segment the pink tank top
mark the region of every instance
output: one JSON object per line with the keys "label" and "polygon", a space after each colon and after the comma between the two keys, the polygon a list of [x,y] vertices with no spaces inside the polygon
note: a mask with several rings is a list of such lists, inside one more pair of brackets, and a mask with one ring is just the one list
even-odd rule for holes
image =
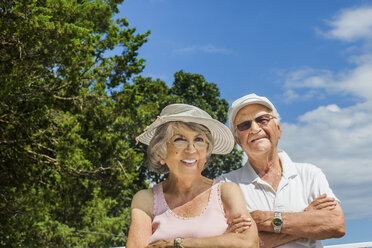
{"label": "pink tank top", "polygon": [[152,227],[152,235],[150,238],[149,243],[161,240],[173,239],[177,237],[188,238],[197,238],[221,235],[227,230],[227,221],[223,207],[220,192],[221,182],[215,180],[213,183],[209,198],[208,204],[204,210],[199,216],[188,218],[178,216],[170,209],[165,200],[163,192],[162,183],[158,184],[153,187],[154,197],[154,205]]}

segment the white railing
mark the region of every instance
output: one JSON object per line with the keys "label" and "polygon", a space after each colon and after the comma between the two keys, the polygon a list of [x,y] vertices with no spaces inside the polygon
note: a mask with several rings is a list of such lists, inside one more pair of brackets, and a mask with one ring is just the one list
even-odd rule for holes
{"label": "white railing", "polygon": [[[324,248],[372,248],[372,242],[364,242],[360,243],[352,243],[348,244],[332,245],[324,246]],[[126,248],[124,247],[113,247],[116,248]]]}
{"label": "white railing", "polygon": [[361,243],[354,243],[346,244],[334,245],[324,246],[324,248],[371,248],[372,246],[372,242],[363,242]]}

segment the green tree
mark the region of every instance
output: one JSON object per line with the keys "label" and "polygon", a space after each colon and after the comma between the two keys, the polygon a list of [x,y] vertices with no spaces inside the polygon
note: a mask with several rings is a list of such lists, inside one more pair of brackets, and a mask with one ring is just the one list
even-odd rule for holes
{"label": "green tree", "polygon": [[[5,0],[0,3],[0,193],[0,247],[103,247],[124,245],[129,222],[129,205],[134,192],[147,186],[137,166],[142,160],[142,154],[133,149],[132,139],[134,135],[128,134],[124,128],[133,126],[133,120],[122,111],[141,111],[130,102],[121,103],[116,97],[115,89],[125,86],[130,79],[144,69],[144,60],[137,58],[139,49],[146,40],[149,33],[137,34],[135,28],[128,28],[129,24],[125,19],[113,20],[113,15],[118,12],[119,0],[81,0],[77,1],[55,0]],[[121,55],[107,56],[108,52],[116,47],[122,50]]]}
{"label": "green tree", "polygon": [[[81,0],[77,1],[57,0],[5,0],[0,3],[0,205],[0,247],[98,247],[121,246],[126,243],[126,235],[129,225],[129,206],[134,193],[148,186],[147,182],[159,182],[163,177],[149,173],[145,166],[145,146],[136,143],[135,139],[156,117],[165,106],[171,103],[182,102],[197,105],[222,122],[226,121],[227,102],[220,98],[219,91],[215,84],[206,82],[203,76],[180,71],[176,73],[173,86],[169,87],[160,80],[134,76],[140,74],[144,67],[144,60],[138,58],[138,50],[147,39],[149,32],[138,35],[125,19],[112,19],[122,0]],[[240,166],[240,152],[235,150],[227,156],[213,156],[205,173],[210,178]],[[120,55],[109,55],[112,49],[122,50]]]}

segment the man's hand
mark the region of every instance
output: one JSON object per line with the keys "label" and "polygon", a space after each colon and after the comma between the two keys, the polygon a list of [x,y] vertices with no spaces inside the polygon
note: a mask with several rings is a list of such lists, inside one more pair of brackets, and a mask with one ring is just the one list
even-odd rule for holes
{"label": "man's hand", "polygon": [[148,246],[145,247],[147,248],[169,248],[174,247],[174,240],[160,240],[158,241],[157,241],[148,245]]}
{"label": "man's hand", "polygon": [[305,208],[304,211],[309,211],[325,209],[332,210],[336,207],[337,203],[337,201],[333,198],[327,197],[327,195],[326,194],[322,194],[311,202],[308,207]]}
{"label": "man's hand", "polygon": [[242,216],[240,213],[239,215],[233,216],[231,220],[228,220],[228,227],[225,233],[230,233],[234,232],[235,233],[239,233],[243,232],[248,229],[249,229],[252,224],[252,219],[245,216]]}
{"label": "man's hand", "polygon": [[250,212],[252,218],[253,218],[257,225],[258,231],[262,231],[273,232],[273,226],[272,228],[271,223],[272,221],[274,216],[274,212],[272,211],[267,211],[255,210],[257,211]]}

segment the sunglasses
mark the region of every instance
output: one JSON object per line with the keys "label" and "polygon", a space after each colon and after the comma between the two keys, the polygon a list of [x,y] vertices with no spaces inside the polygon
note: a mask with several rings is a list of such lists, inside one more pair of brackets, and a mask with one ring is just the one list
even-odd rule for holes
{"label": "sunglasses", "polygon": [[[259,116],[254,119],[254,120],[260,127],[268,125],[271,119],[275,118],[277,118],[269,114],[265,114],[260,116]],[[244,131],[250,129],[252,125],[252,120],[247,120],[249,121],[245,121],[237,125],[237,129],[240,131]]]}

